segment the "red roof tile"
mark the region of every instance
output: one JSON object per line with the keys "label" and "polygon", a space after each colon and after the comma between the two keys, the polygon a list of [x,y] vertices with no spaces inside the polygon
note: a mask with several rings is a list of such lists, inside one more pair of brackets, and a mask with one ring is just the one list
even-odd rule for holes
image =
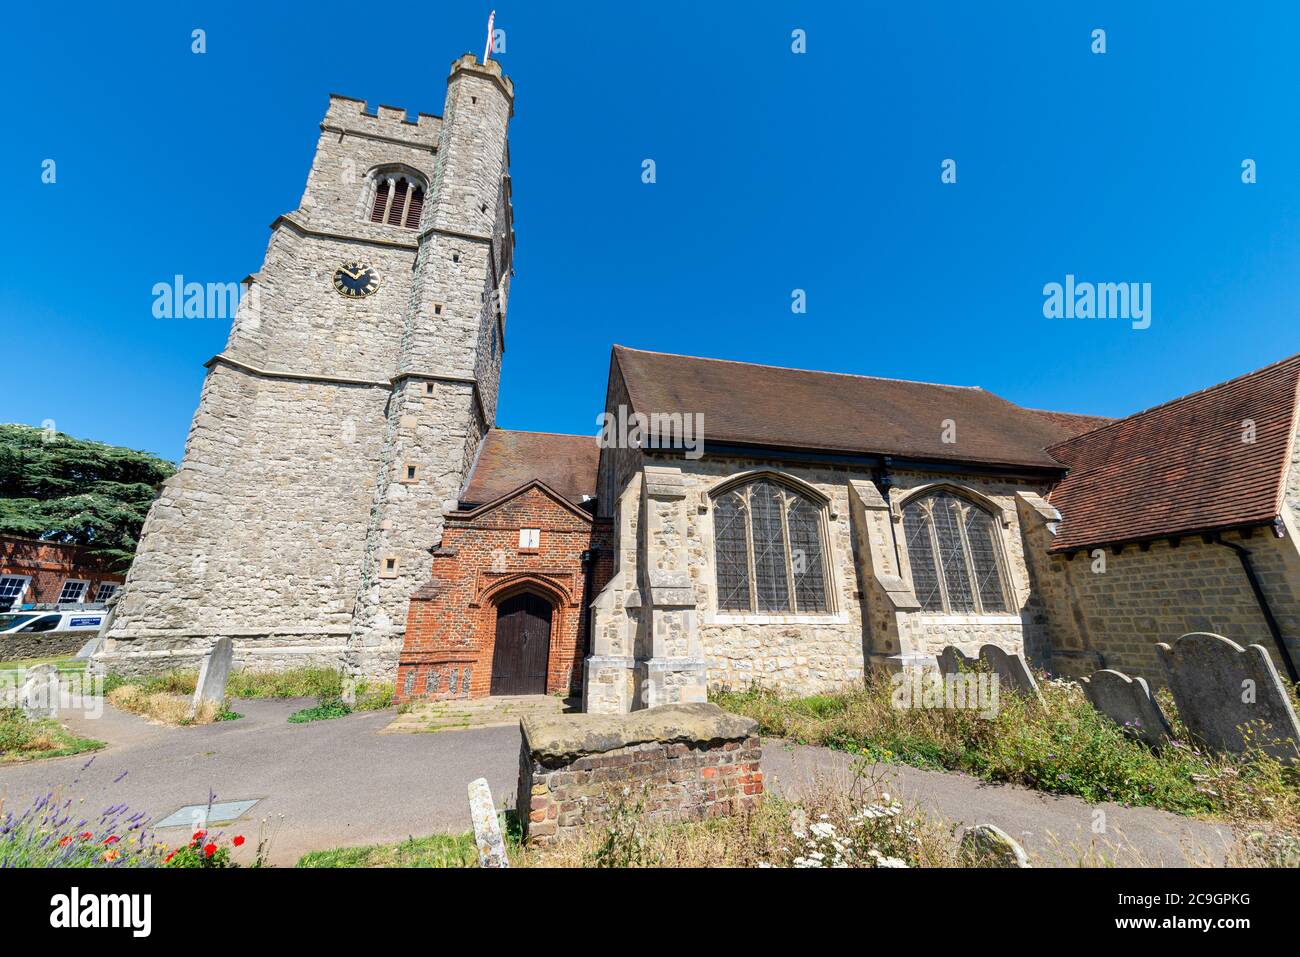
{"label": "red roof tile", "polygon": [[576,504],[581,504],[584,496],[594,496],[599,448],[595,437],[492,429],[485,437],[461,498],[462,504],[482,505],[494,501],[534,479],[540,480],[557,493]]}
{"label": "red roof tile", "polygon": [[[1048,448],[1070,470],[1048,497],[1064,516],[1052,550],[1066,550],[1238,526],[1269,523],[1279,514],[1284,477],[1295,428],[1297,385],[1300,380],[1300,354],[1257,371],[1103,426]],[[1255,442],[1243,442],[1246,419],[1254,422]]]}
{"label": "red roof tile", "polygon": [[[615,345],[614,353],[634,411],[645,413],[703,413],[703,437],[710,443],[728,443],[981,464],[1060,468],[1044,448],[1078,433],[1082,416],[1026,410],[983,389],[786,368],[641,351]],[[943,442],[945,419],[955,422],[957,443]]]}

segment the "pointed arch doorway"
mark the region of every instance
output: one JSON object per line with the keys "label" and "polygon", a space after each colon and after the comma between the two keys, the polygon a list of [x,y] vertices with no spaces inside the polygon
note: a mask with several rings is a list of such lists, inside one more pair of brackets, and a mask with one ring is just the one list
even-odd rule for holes
{"label": "pointed arch doorway", "polygon": [[533,592],[522,592],[502,600],[498,605],[490,691],[491,695],[526,695],[546,693],[552,614],[552,603]]}

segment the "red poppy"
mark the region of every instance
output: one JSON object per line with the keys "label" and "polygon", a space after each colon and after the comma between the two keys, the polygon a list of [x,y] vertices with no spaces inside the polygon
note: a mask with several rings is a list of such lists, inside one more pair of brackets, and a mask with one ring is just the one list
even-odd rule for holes
{"label": "red poppy", "polygon": [[105,839],[102,843],[106,845],[110,845],[116,843],[120,840],[120,836],[112,835]]}
{"label": "red poppy", "polygon": [[78,836],[83,840],[90,840],[93,836],[92,832],[86,831],[87,832],[83,832]]}
{"label": "red poppy", "polygon": [[233,839],[232,843],[234,847],[238,847],[242,846],[245,842],[245,837],[236,835]]}
{"label": "red poppy", "polygon": [[207,831],[201,830],[194,832],[192,838],[192,842],[196,843],[200,841],[205,835]]}
{"label": "red poppy", "polygon": [[177,852],[173,850],[165,856],[162,863],[168,863],[174,857]]}
{"label": "red poppy", "polygon": [[59,847],[65,847],[73,840],[72,836],[68,835],[63,837],[59,842]]}
{"label": "red poppy", "polygon": [[213,856],[217,849],[216,845],[213,843],[209,843],[204,848],[205,857],[210,858]]}

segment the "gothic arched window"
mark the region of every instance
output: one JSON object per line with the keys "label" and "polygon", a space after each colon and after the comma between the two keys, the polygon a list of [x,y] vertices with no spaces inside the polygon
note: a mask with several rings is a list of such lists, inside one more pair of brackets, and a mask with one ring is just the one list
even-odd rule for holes
{"label": "gothic arched window", "polygon": [[715,542],[715,555],[719,610],[761,613],[809,613],[830,611],[821,505],[787,485],[767,479],[759,479],[720,493],[713,502]]}
{"label": "gothic arched window", "polygon": [[996,520],[989,512],[967,499],[947,491],[936,491],[908,501],[903,508],[903,525],[914,590],[924,612],[959,614],[999,614],[1009,612],[1009,591]]}
{"label": "gothic arched window", "polygon": [[413,229],[418,228],[425,198],[425,185],[412,176],[400,173],[379,171],[373,175],[369,220],[374,223],[400,226]]}

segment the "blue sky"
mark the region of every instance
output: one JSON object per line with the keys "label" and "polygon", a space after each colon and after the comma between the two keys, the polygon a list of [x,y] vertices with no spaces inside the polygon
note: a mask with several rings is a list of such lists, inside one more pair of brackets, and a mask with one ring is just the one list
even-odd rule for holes
{"label": "blue sky", "polygon": [[[982,386],[1023,405],[1121,416],[1295,353],[1300,266],[1300,10],[1297,4],[1107,3],[517,3],[495,0],[517,98],[511,141],[518,242],[499,424],[508,428],[595,433],[612,344],[783,365]],[[6,341],[0,417],[179,457],[209,357],[224,347],[228,321],[154,319],[151,287],[179,273],[202,282],[236,280],[260,267],[273,219],[299,202],[329,92],[441,114],[448,64],[464,50],[481,51],[489,2],[421,3],[417,7],[318,2],[307,4],[22,5],[7,10],[0,71],[11,96],[0,163],[4,185],[0,310]],[[1070,273],[1085,281],[1151,283],[1152,324],[1043,317],[1043,286]],[[807,290],[807,315],[790,313],[793,289]],[[957,160],[957,184],[940,183],[940,164]],[[206,30],[207,53],[190,53],[192,29]],[[1240,182],[1244,158],[1257,161],[1258,183]],[[41,162],[57,160],[57,183],[41,183]],[[1106,30],[1106,54],[1090,52],[1093,29]],[[793,29],[806,30],[807,53],[791,53]],[[644,158],[656,160],[657,183],[641,183]]]}

